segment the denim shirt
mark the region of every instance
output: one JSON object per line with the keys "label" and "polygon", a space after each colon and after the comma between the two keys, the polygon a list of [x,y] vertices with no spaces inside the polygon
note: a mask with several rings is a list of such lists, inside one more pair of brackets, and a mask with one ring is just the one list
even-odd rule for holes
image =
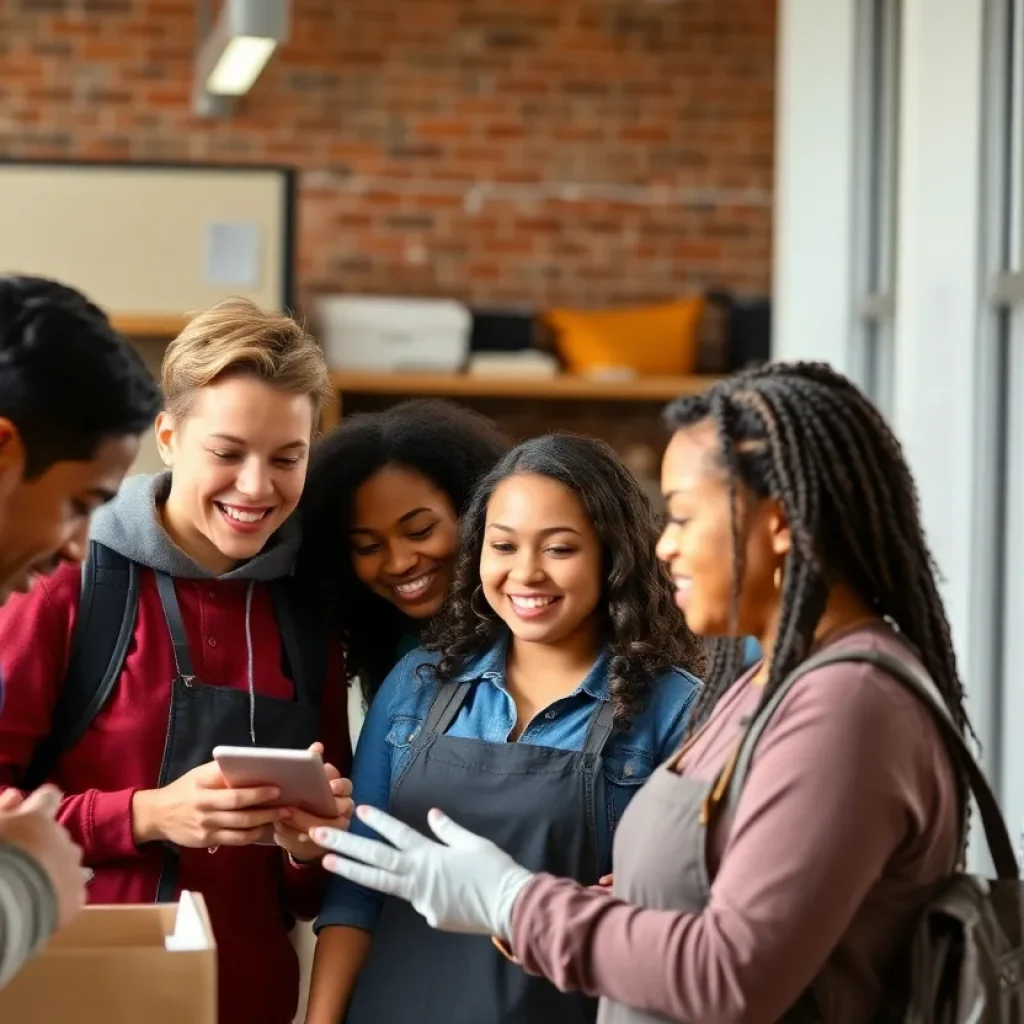
{"label": "denim shirt", "polygon": [[746,671],[762,659],[761,650],[758,641],[753,637],[747,637],[744,642],[742,670]]}
{"label": "denim shirt", "polygon": [[[605,794],[597,811],[598,862],[602,871],[610,871],[612,835],[627,805],[658,764],[678,749],[700,681],[680,669],[666,672],[654,685],[645,708],[635,716],[629,731],[615,730],[605,747],[602,763],[605,785],[595,790]],[[438,657],[419,648],[405,657],[393,669],[374,698],[360,733],[352,770],[354,802],[389,810],[396,781],[409,761],[415,741],[427,717],[439,685],[430,667]],[[518,712],[504,680],[506,641],[470,660],[456,678],[473,686],[446,735],[504,744],[515,726]],[[581,751],[595,709],[609,696],[608,655],[599,657],[581,684],[570,694],[555,701],[528,724],[517,742]],[[385,898],[338,877],[332,877],[315,929],[346,924],[373,933]],[[380,838],[355,818],[350,829],[357,834]],[[457,806],[448,810],[458,822]]]}

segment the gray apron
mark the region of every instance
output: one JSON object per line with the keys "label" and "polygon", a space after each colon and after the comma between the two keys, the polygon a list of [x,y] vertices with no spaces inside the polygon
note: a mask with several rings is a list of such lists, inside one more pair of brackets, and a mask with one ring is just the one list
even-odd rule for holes
{"label": "gray apron", "polygon": [[[713,783],[701,782],[678,775],[665,763],[658,768],[629,804],[620,822],[613,843],[613,896],[634,905],[651,909],[699,913],[708,903],[710,885],[705,856],[706,830],[701,821],[702,807]],[[599,1007],[598,1024],[653,1024],[671,1019],[602,999]]]}
{"label": "gray apron", "polygon": [[[791,673],[766,707],[760,709],[755,719],[740,722],[744,731],[737,741],[736,754],[710,782],[689,778],[674,771],[685,748],[656,770],[627,807],[615,835],[613,848],[614,896],[635,906],[694,914],[702,912],[709,900],[711,884],[706,860],[708,807],[712,813],[728,817],[734,812],[758,742],[778,705],[801,676],[822,665],[849,659],[850,653],[826,651],[808,660]],[[601,999],[597,1024],[664,1024],[672,1019]],[[779,1024],[819,1024],[823,1018],[810,985],[780,1020]],[[702,1024],[697,1020],[683,1024]]]}
{"label": "gray apron", "polygon": [[[264,747],[304,749],[318,738],[322,679],[305,677],[300,640],[283,581],[271,585],[287,669],[295,684],[295,698],[290,700],[261,694],[250,695],[247,691],[228,686],[206,684],[194,674],[185,628],[172,577],[158,571],[156,575],[158,591],[174,650],[176,675],[172,683],[172,697],[158,786],[165,787],[193,769],[212,760],[214,747],[221,745],[251,746],[250,725]],[[177,847],[167,841],[155,902],[175,902],[179,888],[180,859]],[[250,703],[255,717],[250,722]]]}
{"label": "gray apron", "polygon": [[[613,896],[628,903],[645,908],[698,914],[706,907],[710,894],[710,882],[706,859],[707,830],[702,818],[703,808],[718,780],[700,781],[677,774],[672,768],[674,758],[658,768],[627,807],[615,835],[613,850]],[[602,999],[599,1007],[598,1024],[665,1024],[673,1019]],[[810,1024],[821,1019],[809,989],[798,1002],[782,1019],[787,1024]],[[702,1024],[698,1020],[684,1024]]]}
{"label": "gray apron", "polygon": [[[613,707],[610,702],[597,702],[582,751],[573,751],[522,743],[497,743],[445,735],[470,691],[470,682],[450,682],[442,686],[392,794],[391,814],[423,832],[429,808],[437,806],[466,828],[493,841],[529,870],[550,872],[593,885],[609,866],[597,863],[596,816],[603,803],[601,754],[613,730]],[[596,1000],[577,993],[561,993],[548,980],[528,975],[501,955],[488,937],[434,931],[406,901],[387,897],[348,1011],[346,1024],[593,1024],[597,1010]]]}

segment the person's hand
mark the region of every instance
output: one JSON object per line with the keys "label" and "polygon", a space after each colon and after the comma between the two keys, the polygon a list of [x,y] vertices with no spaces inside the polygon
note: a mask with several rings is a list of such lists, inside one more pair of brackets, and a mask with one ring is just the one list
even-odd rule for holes
{"label": "person's hand", "polygon": [[[296,807],[281,808],[282,820],[274,824],[274,839],[295,861],[312,863],[320,858],[322,852],[311,839],[311,832],[319,826],[347,830],[355,807],[351,798],[352,786],[350,780],[342,778],[337,768],[328,762],[324,768],[335,802],[336,814],[330,818],[323,818]],[[323,756],[324,746],[319,742],[311,745],[309,749]]]}
{"label": "person's hand", "polygon": [[54,889],[57,905],[57,927],[64,927],[82,907],[85,897],[85,878],[82,866],[82,850],[73,841],[67,831],[54,819],[62,795],[53,785],[44,785],[27,797],[16,802],[8,797],[2,804],[4,813],[0,814],[0,841],[19,848],[42,868]]}
{"label": "person's hand", "polygon": [[262,806],[275,800],[279,794],[278,787],[266,786],[233,789],[229,787],[217,763],[209,762],[194,769],[161,789],[136,791],[132,801],[132,830],[137,844],[154,841],[168,841],[180,846],[194,848],[249,845],[265,837],[267,829],[281,819],[280,809]]}
{"label": "person's hand", "polygon": [[598,891],[606,892],[610,892],[613,885],[613,874],[609,873],[600,877],[597,883],[589,887]]}
{"label": "person's hand", "polygon": [[0,794],[0,813],[4,813],[11,812],[18,809],[24,801],[24,797],[20,790],[14,787],[9,787]]}
{"label": "person's hand", "polygon": [[430,810],[428,824],[441,843],[435,842],[376,808],[360,806],[357,811],[358,818],[390,842],[393,846],[334,829],[317,829],[313,837],[319,845],[335,852],[324,857],[324,868],[360,885],[407,900],[430,926],[444,931],[489,935],[508,940],[513,907],[521,890],[534,876],[495,844],[458,826],[439,810]]}

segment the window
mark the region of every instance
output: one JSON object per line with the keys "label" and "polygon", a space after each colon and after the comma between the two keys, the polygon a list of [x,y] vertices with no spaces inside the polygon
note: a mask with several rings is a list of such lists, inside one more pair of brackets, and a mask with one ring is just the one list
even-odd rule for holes
{"label": "window", "polygon": [[1024,815],[1020,781],[1024,776],[1024,750],[1019,742],[1024,723],[1024,694],[1013,669],[1024,661],[1024,543],[1019,524],[1024,522],[1024,0],[990,0],[986,8],[986,81],[982,256],[988,289],[977,340],[979,421],[977,429],[974,491],[982,511],[974,544],[976,578],[972,586],[972,616],[982,642],[969,670],[978,677],[972,681],[985,696],[974,708],[975,726],[986,746],[982,758],[1006,813],[1011,830],[1019,829]]}
{"label": "window", "polygon": [[860,384],[886,414],[892,413],[894,346],[896,223],[899,117],[900,0],[866,0],[858,5],[856,146],[855,215],[854,293],[856,322],[854,327],[852,368]]}

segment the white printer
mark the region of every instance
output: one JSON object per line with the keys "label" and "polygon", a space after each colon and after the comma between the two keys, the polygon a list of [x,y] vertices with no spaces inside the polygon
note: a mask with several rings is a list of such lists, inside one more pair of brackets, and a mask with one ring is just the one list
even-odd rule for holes
{"label": "white printer", "polygon": [[314,305],[319,334],[328,362],[333,369],[364,372],[424,372],[455,373],[464,366],[468,358],[472,319],[469,309],[458,301],[447,299],[340,295],[320,297]]}

